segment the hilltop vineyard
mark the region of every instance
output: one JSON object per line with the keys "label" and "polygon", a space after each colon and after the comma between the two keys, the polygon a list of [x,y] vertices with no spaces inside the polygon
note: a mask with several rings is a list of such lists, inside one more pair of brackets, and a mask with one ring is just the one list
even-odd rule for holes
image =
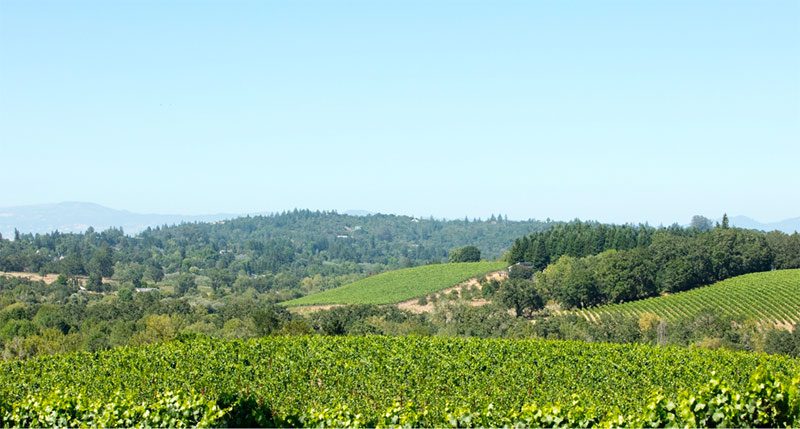
{"label": "hilltop vineyard", "polygon": [[500,270],[506,267],[505,262],[482,262],[436,264],[398,270],[383,273],[363,279],[341,287],[286,302],[287,305],[343,304],[391,304],[436,292],[475,277],[479,277],[489,272]]}
{"label": "hilltop vineyard", "polygon": [[703,311],[709,310],[733,318],[751,319],[769,323],[790,325],[800,322],[800,269],[748,274],[722,281],[710,286],[666,296],[581,310],[576,312],[592,322],[622,316],[640,316],[646,313],[652,313],[666,320],[674,320],[693,317]]}

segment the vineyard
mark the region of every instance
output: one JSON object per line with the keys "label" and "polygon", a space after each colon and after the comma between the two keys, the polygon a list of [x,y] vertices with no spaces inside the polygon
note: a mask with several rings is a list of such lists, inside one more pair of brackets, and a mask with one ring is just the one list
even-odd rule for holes
{"label": "vineyard", "polygon": [[341,287],[310,295],[286,302],[290,306],[328,304],[391,304],[433,293],[465,281],[472,278],[505,268],[506,264],[502,262],[483,262],[437,264],[391,271],[372,276]]}
{"label": "vineyard", "polygon": [[197,340],[157,344],[138,348],[124,347],[102,352],[51,356],[0,363],[0,425],[46,426],[61,425],[130,426],[137,423],[158,426],[204,425],[329,426],[527,426],[646,425],[733,426],[794,424],[797,413],[797,384],[789,380],[800,369],[795,359],[751,353],[539,340],[502,340],[401,337],[270,337],[247,341]]}
{"label": "vineyard", "polygon": [[725,280],[709,286],[667,296],[652,298],[620,304],[615,304],[580,310],[575,312],[591,321],[620,316],[639,316],[645,313],[651,313],[668,320],[692,317],[707,309],[734,318],[739,317],[779,324],[796,324],[800,319],[800,269],[747,274]]}

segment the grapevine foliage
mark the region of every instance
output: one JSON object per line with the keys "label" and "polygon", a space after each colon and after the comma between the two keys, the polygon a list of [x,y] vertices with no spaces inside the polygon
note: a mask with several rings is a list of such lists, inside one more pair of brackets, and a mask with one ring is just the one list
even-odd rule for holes
{"label": "grapevine foliage", "polygon": [[125,347],[99,353],[80,353],[1,363],[0,369],[0,426],[169,426],[402,427],[578,427],[617,426],[648,427],[683,426],[695,427],[792,426],[799,424],[797,361],[783,357],[748,353],[557,341],[362,337],[273,337],[247,341],[194,340],[135,348]]}

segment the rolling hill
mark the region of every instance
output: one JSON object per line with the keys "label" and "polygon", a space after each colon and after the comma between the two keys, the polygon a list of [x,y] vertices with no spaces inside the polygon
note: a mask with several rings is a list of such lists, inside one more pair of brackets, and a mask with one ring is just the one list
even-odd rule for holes
{"label": "rolling hill", "polygon": [[392,304],[433,293],[478,276],[505,268],[506,262],[483,262],[439,264],[428,265],[391,271],[379,274],[333,289],[310,295],[286,302],[285,305],[291,306],[337,304]]}
{"label": "rolling hill", "polygon": [[731,225],[741,228],[761,230],[764,231],[771,231],[775,230],[790,234],[800,230],[800,217],[792,218],[774,222],[760,222],[746,216],[735,216],[730,219]]}
{"label": "rolling hill", "polygon": [[800,269],[792,269],[747,274],[728,279],[709,286],[675,294],[619,304],[607,305],[575,311],[580,315],[591,321],[597,321],[618,316],[636,316],[646,313],[652,313],[666,320],[674,320],[692,316],[709,309],[727,316],[754,319],[764,322],[780,324],[794,324],[800,321]]}

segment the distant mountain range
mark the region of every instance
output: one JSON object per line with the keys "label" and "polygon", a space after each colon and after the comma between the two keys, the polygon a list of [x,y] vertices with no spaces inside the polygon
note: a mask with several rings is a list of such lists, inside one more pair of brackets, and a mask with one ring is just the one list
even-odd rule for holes
{"label": "distant mountain range", "polygon": [[730,224],[739,228],[754,229],[765,231],[771,231],[776,230],[788,233],[800,232],[800,217],[793,218],[771,223],[762,223],[745,216],[736,216],[731,218],[730,219]]}
{"label": "distant mountain range", "polygon": [[79,202],[61,202],[63,203],[8,207],[0,208],[0,233],[5,238],[13,238],[14,228],[23,233],[45,233],[54,231],[67,232],[84,232],[90,225],[98,232],[112,227],[122,228],[126,234],[135,234],[144,230],[148,227],[177,224],[185,222],[211,222],[238,217],[239,214],[182,215],[141,214],[123,210],[118,210],[91,203]]}
{"label": "distant mountain range", "polygon": [[[22,233],[47,233],[55,231],[66,232],[83,232],[90,226],[99,231],[114,227],[123,229],[126,234],[133,235],[151,227],[192,222],[214,222],[248,215],[266,215],[270,212],[246,213],[226,213],[203,215],[144,214],[109,208],[98,204],[83,202],[60,202],[62,203],[6,207],[0,207],[0,234],[5,238],[13,238],[15,228]],[[355,216],[367,216],[375,213],[364,210],[347,210],[344,214]]]}
{"label": "distant mountain range", "polygon": [[[123,229],[126,234],[135,234],[149,227],[178,224],[186,222],[214,222],[246,215],[228,213],[205,215],[183,215],[143,214],[113,209],[92,203],[78,202],[61,202],[63,203],[8,207],[0,208],[0,233],[5,238],[12,238],[15,228],[23,233],[46,233],[54,231],[67,232],[83,232],[90,226],[99,231],[114,227]],[[768,231],[779,230],[788,233],[800,231],[800,217],[771,223],[762,223],[745,216],[735,216],[730,219],[731,226]],[[374,213],[363,210],[347,210],[344,214],[355,216],[367,216]],[[268,214],[264,212],[251,215]]]}

